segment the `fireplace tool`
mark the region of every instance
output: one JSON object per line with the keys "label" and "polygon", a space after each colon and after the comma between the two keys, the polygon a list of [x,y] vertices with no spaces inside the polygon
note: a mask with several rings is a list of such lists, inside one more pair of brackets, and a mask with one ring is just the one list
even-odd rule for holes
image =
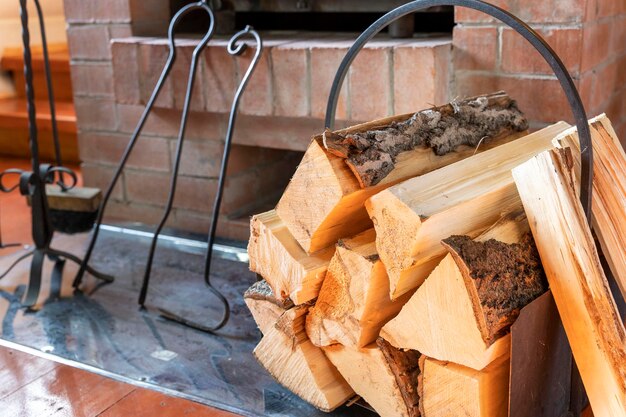
{"label": "fireplace tool", "polygon": [[[581,192],[580,197],[588,222],[591,222],[591,212],[592,174],[593,151],[590,131],[585,110],[577,89],[569,73],[560,58],[539,34],[516,16],[498,7],[480,0],[416,0],[394,9],[377,20],[363,32],[359,36],[346,54],[339,66],[332,85],[326,109],[325,126],[332,130],[334,125],[336,109],[339,95],[343,82],[351,64],[367,42],[387,26],[401,18],[415,12],[434,6],[454,6],[470,8],[487,14],[504,23],[521,35],[538,51],[554,72],[566,96],[576,122],[581,148]],[[572,361],[572,376],[570,394],[569,415],[580,416],[585,400],[584,389],[574,361]]]}
{"label": "fireplace tool", "polygon": [[[191,12],[198,10],[204,11],[209,17],[209,29],[194,49],[192,56],[174,160],[165,210],[152,238],[145,271],[138,301],[139,305],[144,309],[149,286],[153,260],[159,236],[170,214],[176,190],[177,179],[188,118],[190,102],[194,84],[199,55],[213,36],[214,28],[214,15],[206,0],[202,0],[182,7],[170,21],[168,33],[169,43],[169,54],[158,81],[122,157],[120,162],[100,205],[93,234],[86,254],[74,282],[75,287],[79,286],[85,272],[89,272],[88,264],[95,245],[105,209],[113,190],[136,143],[146,121],[176,59],[175,30],[180,20]],[[165,309],[158,309],[163,317],[202,331],[211,332],[218,330],[226,324],[230,315],[230,309],[228,301],[212,284],[210,279],[211,261],[229,157],[237,112],[240,98],[260,58],[262,50],[262,39],[252,27],[248,26],[231,38],[227,46],[228,54],[235,56],[241,55],[249,46],[240,40],[246,36],[252,37],[256,43],[256,50],[253,58],[237,89],[232,103],[224,146],[217,191],[213,206],[212,219],[208,235],[208,244],[204,269],[204,282],[211,292],[219,299],[223,306],[223,316],[217,323],[210,326],[195,322]]]}
{"label": "fireplace tool", "polygon": [[[29,199],[31,205],[32,235],[35,247],[19,257],[14,262],[5,272],[0,275],[0,279],[4,277],[21,261],[32,256],[28,288],[22,303],[27,308],[35,305],[40,291],[43,271],[43,263],[46,257],[55,262],[52,274],[54,280],[60,280],[66,260],[81,264],[81,259],[73,254],[55,249],[50,246],[55,229],[51,216],[46,188],[46,184],[54,184],[64,191],[70,190],[76,186],[77,176],[72,170],[62,165],[60,146],[56,122],[53,91],[42,9],[38,0],[34,0],[38,16],[42,38],[44,62],[56,159],[56,165],[41,164],[39,157],[39,146],[33,82],[33,71],[28,22],[27,0],[20,0],[24,64],[25,88],[27,101],[28,123],[32,170],[8,169],[0,174],[0,191],[8,193],[16,189]],[[90,267],[89,272],[95,277],[106,282],[113,282],[113,277],[101,273]],[[20,176],[16,185],[6,186],[2,180],[9,175]],[[72,182],[65,183],[67,176]]]}

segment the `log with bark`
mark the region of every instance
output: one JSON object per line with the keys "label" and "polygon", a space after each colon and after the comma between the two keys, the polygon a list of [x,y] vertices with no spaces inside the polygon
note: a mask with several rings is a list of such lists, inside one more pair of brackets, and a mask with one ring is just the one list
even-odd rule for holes
{"label": "log with bark", "polygon": [[392,300],[420,286],[446,253],[439,241],[455,234],[475,237],[496,221],[502,212],[520,202],[509,170],[542,151],[551,148],[554,137],[570,126],[561,122],[529,135],[421,176],[393,186],[371,197],[366,203],[366,207],[373,221],[377,236],[376,247],[390,277],[390,287]]}
{"label": "log with bark", "polygon": [[419,399],[417,391],[417,384],[419,373],[419,363],[420,353],[412,350],[404,351],[395,348],[379,337],[377,341],[363,348],[350,347],[337,344],[323,348],[324,352],[355,391],[360,396],[382,417],[419,417]]}
{"label": "log with bark", "polygon": [[449,361],[479,370],[510,349],[509,327],[514,321],[522,308],[547,290],[547,284],[523,213],[515,212],[506,215],[474,241],[466,236],[453,236],[444,240],[442,244],[448,253],[403,308],[398,315],[383,327],[380,335],[398,348],[415,349],[429,357],[444,361]]}
{"label": "log with bark", "polygon": [[398,313],[411,294],[407,294],[399,299],[392,301],[389,297],[389,280],[384,266],[378,257],[375,246],[375,231],[371,229],[353,237],[339,240],[335,254],[330,262],[326,276],[315,305],[310,311],[307,317],[306,330],[312,342],[318,346],[326,346],[337,343],[353,347],[364,347],[375,341],[382,326],[390,319]]}
{"label": "log with bark", "polygon": [[602,416],[626,416],[626,331],[620,318],[605,275],[602,269],[594,240],[581,204],[578,198],[578,186],[573,173],[573,158],[568,148],[543,153],[514,169],[513,176],[526,212],[537,247],[578,368],[595,415]]}
{"label": "log with bark", "polygon": [[264,334],[272,328],[285,311],[295,306],[290,299],[282,300],[275,297],[273,291],[266,280],[261,280],[252,285],[244,294],[244,300],[253,317],[260,331]]}
{"label": "log with bark", "polygon": [[[431,171],[510,141],[524,134],[528,124],[512,100],[501,92],[457,102],[415,113],[391,117],[315,136],[276,209],[293,236],[307,253],[313,253],[336,243],[339,238],[353,236],[373,226],[363,206],[365,200],[376,193],[396,183]],[[364,145],[351,146],[352,141],[363,142],[356,137],[363,137]],[[387,160],[387,164],[379,164],[381,158]]]}
{"label": "log with bark", "polygon": [[327,358],[321,349],[311,343],[306,335],[304,326],[305,316],[309,307],[307,304],[294,307],[284,312],[273,326],[268,326],[262,339],[253,352],[259,362],[277,381],[303,399],[319,409],[325,411],[331,411],[343,404],[355,395],[351,387]]}
{"label": "log with bark", "polygon": [[304,252],[277,214],[275,210],[253,216],[251,222],[251,235],[248,246],[249,261],[250,269],[263,277],[271,287],[276,298],[282,300],[291,299],[297,306],[316,298],[325,276],[328,265],[334,253],[334,247],[330,247],[311,255]]}
{"label": "log with bark", "polygon": [[509,355],[505,354],[495,360],[482,370],[476,370],[452,363],[439,361],[423,356],[420,361],[421,369],[418,388],[420,400],[420,409],[423,417],[445,417],[456,416],[479,417],[502,417],[508,415],[509,369]]}

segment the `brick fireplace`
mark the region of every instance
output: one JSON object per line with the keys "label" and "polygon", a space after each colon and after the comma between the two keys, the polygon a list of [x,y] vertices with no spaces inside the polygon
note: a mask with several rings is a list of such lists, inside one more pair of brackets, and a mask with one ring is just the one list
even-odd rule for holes
{"label": "brick fireplace", "polygon": [[[451,98],[504,89],[518,100],[536,128],[561,119],[572,120],[562,91],[542,59],[512,31],[479,14],[460,9],[455,12],[456,25],[452,34],[420,34],[408,39],[392,39],[385,35],[367,45],[352,66],[339,102],[337,116],[344,125],[444,103]],[[336,68],[356,35],[319,32],[264,32],[266,51],[245,93],[237,125],[219,235],[242,240],[248,237],[248,215],[273,206],[287,183],[312,135],[322,130],[327,96]],[[65,0],[74,94],[78,120],[80,153],[85,183],[105,187],[139,117],[165,59],[168,50],[163,35],[170,12],[166,1],[116,0],[105,5],[94,0]],[[606,111],[623,139],[626,133],[626,2],[606,0],[554,0],[525,2],[500,0],[495,3],[519,15],[542,33],[565,62],[575,78],[590,115]],[[203,55],[195,91],[174,211],[168,226],[183,230],[206,233],[232,93],[251,57],[251,52],[239,58],[230,57],[225,50],[225,38],[215,37]],[[170,82],[166,85],[110,205],[109,218],[153,224],[159,219],[165,195],[186,80],[186,69],[195,41],[185,40]]]}

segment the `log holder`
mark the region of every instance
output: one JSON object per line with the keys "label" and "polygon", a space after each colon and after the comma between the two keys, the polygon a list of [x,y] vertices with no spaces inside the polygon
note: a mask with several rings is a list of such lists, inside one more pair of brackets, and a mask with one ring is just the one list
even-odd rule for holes
{"label": "log holder", "polygon": [[[389,12],[377,20],[363,32],[359,36],[348,51],[340,64],[335,76],[329,95],[326,112],[325,126],[332,130],[334,126],[337,103],[343,82],[351,64],[367,42],[389,25],[410,14],[429,7],[442,6],[455,6],[468,8],[485,13],[507,25],[525,38],[546,61],[558,79],[570,106],[575,120],[581,145],[581,189],[580,198],[589,224],[591,224],[592,165],[593,155],[591,136],[585,109],[579,94],[571,76],[562,61],[556,53],[539,34],[523,21],[511,13],[489,3],[479,0],[416,0],[399,7]],[[569,412],[571,416],[579,417],[586,402],[586,395],[574,360],[572,360],[572,367]]]}
{"label": "log holder", "polygon": [[[176,60],[176,49],[175,32],[180,21],[191,12],[198,11],[205,12],[210,27],[194,49],[190,65],[186,92],[180,122],[172,171],[170,178],[168,195],[165,209],[153,235],[138,301],[141,308],[145,309],[153,262],[159,236],[171,212],[175,195],[179,169],[199,55],[213,36],[215,27],[215,16],[207,0],[201,0],[182,7],[173,17],[169,23],[168,36],[169,54],[159,78],[125,150],[99,207],[94,230],[85,255],[73,283],[74,287],[79,288],[85,272],[91,272],[88,264],[92,255],[107,204],[126,164],[133,150],[165,82]],[[254,56],[235,93],[230,111],[221,164],[216,195],[213,206],[212,218],[208,235],[208,244],[203,275],[206,286],[217,298],[223,306],[223,314],[220,320],[213,324],[207,325],[186,318],[176,313],[162,308],[158,309],[162,317],[198,330],[211,333],[220,329],[229,321],[230,309],[228,301],[212,284],[210,279],[211,263],[213,249],[226,176],[234,129],[240,98],[260,58],[263,49],[261,36],[250,26],[248,26],[231,37],[227,46],[228,53],[233,56],[239,56],[250,46],[241,40],[245,37],[251,37],[256,45]]]}
{"label": "log holder", "polygon": [[[83,260],[71,253],[50,247],[55,231],[47,201],[46,184],[57,184],[62,191],[68,191],[76,186],[77,176],[70,168],[63,166],[57,126],[54,96],[43,13],[39,0],[33,0],[37,12],[41,36],[46,82],[51,118],[52,134],[56,164],[41,164],[39,156],[39,146],[33,80],[33,70],[28,21],[27,0],[20,0],[20,11],[22,34],[24,65],[25,88],[27,103],[29,143],[31,156],[31,171],[11,168],[0,173],[0,191],[8,193],[16,189],[23,195],[30,199],[31,209],[33,248],[20,256],[0,275],[1,280],[20,262],[32,256],[28,287],[21,306],[32,308],[37,302],[41,287],[44,261],[46,257],[55,263],[52,272],[52,280],[60,282],[66,260],[81,264]],[[96,278],[106,283],[113,282],[114,278],[90,267],[89,272]],[[2,182],[6,176],[18,176],[19,180],[13,185],[6,185]],[[72,180],[66,184],[65,180],[68,176]],[[15,246],[15,244],[8,244],[1,247]]]}

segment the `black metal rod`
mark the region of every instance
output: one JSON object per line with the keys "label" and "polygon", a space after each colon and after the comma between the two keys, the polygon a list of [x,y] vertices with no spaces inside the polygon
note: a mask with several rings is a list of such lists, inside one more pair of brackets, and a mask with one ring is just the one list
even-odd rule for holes
{"label": "black metal rod", "polygon": [[[47,40],[44,18],[42,9],[39,0],[34,0],[38,16],[41,36],[44,67],[50,112],[52,133],[54,150],[55,150],[55,161],[57,166],[63,166],[62,157],[56,115],[56,111],[54,93]],[[58,184],[64,191],[70,188],[66,187],[64,183],[63,173],[59,171],[59,179]]]}
{"label": "black metal rod", "polygon": [[212,285],[210,277],[212,256],[224,187],[235,125],[240,99],[249,81],[250,77],[258,63],[262,54],[263,46],[262,40],[258,33],[251,26],[247,27],[234,35],[229,42],[227,49],[230,55],[239,56],[244,52],[248,45],[244,43],[238,43],[246,35],[253,37],[256,43],[256,50],[253,58],[236,91],[231,107],[227,132],[225,140],[216,196],[214,202],[207,243],[207,253],[205,258],[204,279],[206,285],[222,303],[224,308],[221,320],[211,327],[184,318],[165,309],[160,309],[162,315],[166,318],[201,331],[212,332],[219,330],[228,322],[230,315],[229,301]]}
{"label": "black metal rod", "polygon": [[210,15],[210,30],[212,35],[214,24],[214,18],[213,13],[204,1],[190,4],[180,9],[172,19],[168,31],[170,46],[169,54],[161,74],[127,146],[115,172],[100,204],[93,233],[84,257],[73,283],[73,287],[78,287],[81,283],[88,264],[92,255],[99,233],[99,230],[103,220],[105,210],[114,188],[117,183],[126,164],[133,150],[150,113],[176,58],[176,51],[173,45],[175,28],[180,19],[192,11],[200,9],[204,10]]}
{"label": "black metal rod", "polygon": [[[334,125],[337,104],[340,90],[350,65],[368,41],[391,23],[409,14],[429,7],[440,6],[460,6],[483,12],[497,19],[506,24],[526,39],[542,56],[550,66],[559,81],[568,101],[575,119],[581,146],[581,194],[580,198],[589,223],[591,218],[592,173],[593,150],[591,144],[591,136],[586,113],[581,99],[574,83],[569,73],[559,57],[540,35],[524,22],[509,12],[486,2],[478,0],[416,0],[394,9],[377,20],[360,35],[344,57],[338,69],[332,85],[327,106],[325,122],[326,127],[332,129]],[[543,97],[545,102],[549,102],[551,97]]]}

